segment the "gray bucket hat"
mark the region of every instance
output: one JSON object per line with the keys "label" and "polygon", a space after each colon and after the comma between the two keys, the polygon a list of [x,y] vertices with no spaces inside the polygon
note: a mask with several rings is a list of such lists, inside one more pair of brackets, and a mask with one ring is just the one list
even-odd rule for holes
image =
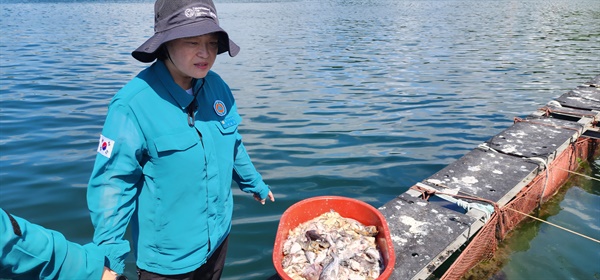
{"label": "gray bucket hat", "polygon": [[240,49],[234,42],[230,40],[228,35],[219,25],[216,9],[212,0],[157,0],[154,7],[155,13],[155,18],[154,35],[132,52],[132,56],[139,61],[147,63],[156,60],[156,52],[160,46],[164,43],[175,39],[198,36],[217,32],[219,36],[219,41],[218,54],[228,51],[231,57],[237,55]]}

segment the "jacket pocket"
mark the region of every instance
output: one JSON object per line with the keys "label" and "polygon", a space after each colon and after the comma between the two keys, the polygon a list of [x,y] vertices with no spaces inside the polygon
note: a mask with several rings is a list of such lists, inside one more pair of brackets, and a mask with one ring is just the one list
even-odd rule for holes
{"label": "jacket pocket", "polygon": [[167,152],[184,151],[194,146],[199,143],[200,139],[197,133],[194,129],[189,129],[188,131],[172,134],[161,136],[154,140],[155,147],[158,153]]}

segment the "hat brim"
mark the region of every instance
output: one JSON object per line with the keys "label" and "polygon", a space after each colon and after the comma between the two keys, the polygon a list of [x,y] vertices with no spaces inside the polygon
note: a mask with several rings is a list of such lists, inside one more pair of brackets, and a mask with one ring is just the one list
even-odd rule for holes
{"label": "hat brim", "polygon": [[218,52],[220,54],[227,51],[231,57],[236,56],[240,50],[239,46],[229,39],[228,34],[211,19],[207,19],[205,20],[199,21],[160,32],[156,33],[133,52],[132,51],[132,56],[140,62],[148,63],[154,61],[156,58],[156,52],[161,45],[169,41],[181,38],[193,37],[213,33],[220,33],[220,41]]}

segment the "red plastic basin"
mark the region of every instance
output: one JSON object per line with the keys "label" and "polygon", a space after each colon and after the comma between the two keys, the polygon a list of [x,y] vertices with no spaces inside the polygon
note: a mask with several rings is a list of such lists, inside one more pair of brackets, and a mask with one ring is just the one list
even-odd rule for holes
{"label": "red plastic basin", "polygon": [[367,226],[375,225],[379,232],[376,238],[376,242],[382,255],[385,268],[377,279],[388,279],[393,271],[395,263],[395,256],[393,244],[387,223],[383,215],[374,207],[362,201],[350,198],[337,196],[319,196],[300,201],[289,207],[283,214],[280,220],[273,250],[273,262],[278,275],[285,280],[293,280],[284,271],[282,266],[283,254],[283,244],[287,238],[290,230],[292,230],[302,223],[310,220],[332,210],[338,212],[342,217],[351,218],[356,220]]}

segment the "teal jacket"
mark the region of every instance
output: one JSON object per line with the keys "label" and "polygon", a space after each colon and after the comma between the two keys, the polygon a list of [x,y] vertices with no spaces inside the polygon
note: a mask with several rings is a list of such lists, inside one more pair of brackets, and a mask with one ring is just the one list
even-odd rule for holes
{"label": "teal jacket", "polygon": [[178,274],[190,272],[203,265],[230,232],[233,208],[232,179],[245,192],[257,194],[263,199],[268,196],[269,188],[254,167],[238,133],[238,126],[241,122],[231,90],[217,74],[211,71],[204,79],[196,82],[192,90],[197,94],[198,108],[195,112],[195,122],[190,127],[186,109],[194,98],[175,83],[163,62],[157,61],[124,86],[112,99],[102,132],[95,164],[88,186],[87,198],[93,224],[95,228],[94,241],[104,252],[107,257],[107,266],[119,274],[124,271],[124,261],[130,247],[124,236],[127,227],[131,220],[134,249],[138,268],[160,274]]}
{"label": "teal jacket", "polygon": [[60,233],[29,222],[19,217],[9,214],[0,208],[0,246],[2,254],[0,260],[0,279],[53,279],[76,280],[101,279],[104,266],[104,257],[99,249],[93,244],[80,245],[69,241]]}

